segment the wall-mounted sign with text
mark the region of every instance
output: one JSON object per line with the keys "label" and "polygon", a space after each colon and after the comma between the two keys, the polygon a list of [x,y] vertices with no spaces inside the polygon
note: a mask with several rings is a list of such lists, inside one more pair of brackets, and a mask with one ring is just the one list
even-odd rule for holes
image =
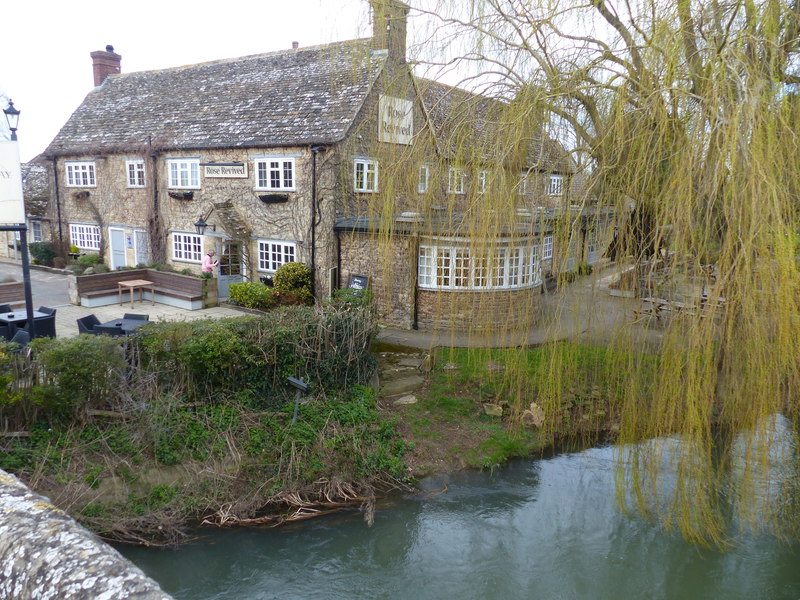
{"label": "wall-mounted sign with text", "polygon": [[17,142],[13,141],[0,142],[0,224],[13,225],[25,223],[25,214],[23,196],[21,167]]}
{"label": "wall-mounted sign with text", "polygon": [[207,178],[248,178],[248,169],[246,163],[203,163],[203,176]]}
{"label": "wall-mounted sign with text", "polygon": [[413,136],[413,104],[411,100],[382,95],[379,97],[378,140],[382,142],[409,145]]}

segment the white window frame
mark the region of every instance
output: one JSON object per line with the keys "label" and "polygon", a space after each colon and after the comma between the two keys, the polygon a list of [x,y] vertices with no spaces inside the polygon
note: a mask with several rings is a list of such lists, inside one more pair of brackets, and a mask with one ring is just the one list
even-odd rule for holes
{"label": "white window frame", "polygon": [[29,222],[30,226],[30,241],[35,243],[36,242],[43,242],[43,237],[42,222],[38,220],[32,220]]}
{"label": "white window frame", "polygon": [[528,189],[528,185],[529,177],[528,173],[521,173],[519,179],[517,190],[518,195],[527,195]]}
{"label": "white window frame", "polygon": [[125,165],[126,179],[128,188],[142,188],[146,187],[145,164],[144,160],[126,160]]}
{"label": "white window frame", "polygon": [[455,194],[465,194],[465,187],[466,175],[463,168],[451,166],[448,171],[448,193]]}
{"label": "white window frame", "polygon": [[419,288],[456,291],[529,289],[541,283],[541,267],[537,245],[533,241],[513,242],[485,251],[476,251],[465,243],[444,241],[434,242],[419,245],[417,280]]}
{"label": "white window frame", "polygon": [[168,189],[201,189],[200,176],[200,163],[199,159],[176,158],[167,160],[168,183]]}
{"label": "white window frame", "polygon": [[482,194],[486,193],[488,182],[488,171],[484,170],[480,170],[478,174],[478,193]]}
{"label": "white window frame", "polygon": [[101,234],[100,227],[96,225],[73,223],[69,223],[70,233],[70,243],[82,250],[100,251]]}
{"label": "white window frame", "polygon": [[545,260],[553,258],[553,235],[549,234],[544,236],[543,240],[542,249],[542,259]]}
{"label": "white window frame", "polygon": [[96,173],[94,161],[71,161],[65,163],[66,177],[66,187],[96,187]]}
{"label": "white window frame", "polygon": [[297,246],[296,242],[291,241],[267,239],[258,239],[258,272],[269,272],[274,273],[281,265],[291,262],[297,262]]}
{"label": "white window frame", "polygon": [[418,193],[422,194],[427,192],[429,188],[430,176],[430,168],[428,164],[420,165],[418,180]]}
{"label": "white window frame", "polygon": [[201,264],[203,255],[202,236],[195,233],[183,232],[172,232],[172,257],[174,261],[185,262]]}
{"label": "white window frame", "polygon": [[551,174],[548,179],[547,195],[552,196],[562,196],[563,194],[564,176],[556,174]]}
{"label": "white window frame", "polygon": [[379,166],[377,160],[362,158],[355,158],[353,170],[353,184],[355,192],[366,193],[378,193]]}
{"label": "white window frame", "polygon": [[255,169],[256,185],[255,189],[259,191],[296,191],[296,179],[295,158],[282,156],[262,158],[255,159]]}

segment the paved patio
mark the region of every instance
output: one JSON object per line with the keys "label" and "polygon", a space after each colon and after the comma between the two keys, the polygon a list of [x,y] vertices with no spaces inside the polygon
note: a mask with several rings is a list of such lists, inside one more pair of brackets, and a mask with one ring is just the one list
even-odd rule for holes
{"label": "paved patio", "polygon": [[[68,304],[67,278],[65,274],[33,267],[31,271],[32,292],[34,309],[42,305],[56,308],[56,327],[57,337],[72,337],[78,335],[77,319],[94,313],[101,322],[121,318],[126,312],[148,314],[150,321],[184,321],[208,318],[220,318],[232,316],[240,316],[244,313],[229,307],[221,307],[192,311],[157,303],[153,306],[149,300],[135,302],[135,308],[131,309],[130,300],[124,301],[122,305],[115,304],[101,307],[89,308]],[[0,277],[9,276],[17,280],[23,280],[20,262],[0,257]]]}
{"label": "paved patio", "polygon": [[126,313],[148,314],[150,321],[187,321],[208,318],[216,319],[233,316],[243,316],[243,312],[227,307],[218,307],[192,311],[157,303],[153,306],[150,301],[135,301],[135,308],[131,309],[130,302],[125,302],[121,305],[117,304],[99,307],[90,308],[68,304],[56,307],[56,326],[57,338],[78,336],[77,320],[92,313],[102,322],[120,318]]}

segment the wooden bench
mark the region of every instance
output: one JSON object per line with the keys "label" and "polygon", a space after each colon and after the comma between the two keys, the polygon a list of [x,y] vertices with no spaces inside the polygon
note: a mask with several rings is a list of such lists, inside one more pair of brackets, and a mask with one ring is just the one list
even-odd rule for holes
{"label": "wooden bench", "polygon": [[9,304],[13,308],[19,308],[25,306],[23,283],[19,281],[8,282],[0,283],[0,304]]}
{"label": "wooden bench", "polygon": [[712,314],[714,310],[724,306],[724,298],[718,298],[713,305],[708,302],[708,298],[704,296],[696,302],[684,302],[654,297],[647,297],[641,298],[642,308],[633,310],[635,316],[634,323],[644,318],[654,318],[660,322],[662,317],[668,314],[676,316],[699,316],[704,318]]}
{"label": "wooden bench", "polygon": [[195,276],[145,269],[133,269],[135,270],[115,271],[93,275],[79,276],[75,277],[76,294],[80,305],[87,307],[96,307],[118,303],[118,281],[141,279],[153,282],[152,292],[148,289],[143,292],[144,299],[190,310],[197,310],[203,308],[203,280]]}

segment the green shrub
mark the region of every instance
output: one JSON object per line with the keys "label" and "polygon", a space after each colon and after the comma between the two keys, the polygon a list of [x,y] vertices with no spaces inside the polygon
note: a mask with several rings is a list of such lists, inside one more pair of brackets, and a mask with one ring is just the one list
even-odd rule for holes
{"label": "green shrub", "polygon": [[101,255],[93,253],[85,254],[77,258],[77,264],[85,268],[89,267],[94,266],[103,262],[103,258]]}
{"label": "green shrub", "polygon": [[332,297],[327,304],[338,307],[373,307],[373,292],[369,289],[364,289],[360,290],[348,288],[334,290]]}
{"label": "green shrub", "polygon": [[332,307],[317,312],[307,306],[278,307],[270,316],[248,316],[217,320],[207,320],[179,323],[154,323],[137,333],[135,338],[142,366],[146,371],[158,373],[165,389],[195,400],[212,400],[236,394],[254,405],[273,404],[290,394],[286,381],[287,376],[305,377],[316,391],[340,388],[367,380],[374,370],[374,360],[368,350],[375,333],[374,317],[370,311],[359,309],[338,310]]}
{"label": "green shrub", "polygon": [[124,387],[126,360],[117,340],[109,337],[81,335],[73,338],[38,338],[30,342],[34,362],[40,373],[40,384],[34,387],[34,399],[48,417],[55,419],[70,417],[89,407],[114,405]]}
{"label": "green shrub", "polygon": [[80,252],[80,250],[76,245],[72,244],[70,246],[69,252],[72,254],[79,254]]}
{"label": "green shrub", "polygon": [[276,306],[274,290],[260,283],[252,282],[238,282],[229,285],[229,300],[238,305],[248,308],[252,308],[262,310],[268,310]]}
{"label": "green shrub", "polygon": [[93,266],[93,267],[95,274],[109,272],[110,268],[106,265],[103,263],[99,263]]}
{"label": "green shrub", "polygon": [[273,278],[275,290],[287,294],[296,298],[303,303],[309,304],[313,303],[313,297],[311,293],[311,279],[312,275],[311,270],[307,265],[297,262],[290,262],[283,265],[278,268]]}
{"label": "green shrub", "polygon": [[34,260],[38,261],[38,264],[50,266],[56,256],[56,252],[50,244],[45,242],[34,242],[29,245],[29,251]]}

